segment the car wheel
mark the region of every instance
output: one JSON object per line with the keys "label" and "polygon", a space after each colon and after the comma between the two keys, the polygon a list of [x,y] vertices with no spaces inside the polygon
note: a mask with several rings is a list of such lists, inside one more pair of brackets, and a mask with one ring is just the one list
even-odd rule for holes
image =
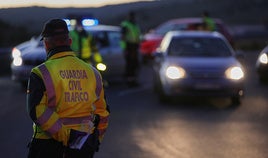
{"label": "car wheel", "polygon": [[142,55],[142,63],[144,64],[148,64],[148,57],[146,55]]}
{"label": "car wheel", "polygon": [[160,86],[161,84],[160,79],[157,72],[154,71],[153,74],[153,86],[154,92],[158,93],[160,90]]}
{"label": "car wheel", "polygon": [[259,82],[262,84],[267,84],[268,82],[268,78],[265,76],[259,76]]}
{"label": "car wheel", "polygon": [[154,76],[154,80],[153,85],[154,90],[156,93],[158,98],[161,103],[163,102],[167,102],[168,100],[168,96],[164,93],[160,79],[155,72]]}
{"label": "car wheel", "polygon": [[161,103],[163,103],[168,101],[168,97],[162,92],[164,91],[160,91],[159,93],[158,91],[158,98]]}
{"label": "car wheel", "polygon": [[232,104],[235,105],[240,105],[241,103],[240,97],[239,96],[235,96],[231,98]]}
{"label": "car wheel", "polygon": [[157,86],[157,90],[158,98],[161,103],[168,102],[169,98],[164,92],[161,84],[158,84]]}

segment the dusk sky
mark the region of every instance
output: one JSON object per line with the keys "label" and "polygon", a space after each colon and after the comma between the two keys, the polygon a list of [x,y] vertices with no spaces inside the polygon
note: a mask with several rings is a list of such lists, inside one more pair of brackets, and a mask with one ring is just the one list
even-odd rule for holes
{"label": "dusk sky", "polygon": [[152,0],[1,0],[0,3],[0,8],[7,8],[22,7],[35,6],[54,7],[58,8],[59,7],[98,7],[106,5],[114,4],[125,3],[140,1],[154,1]]}

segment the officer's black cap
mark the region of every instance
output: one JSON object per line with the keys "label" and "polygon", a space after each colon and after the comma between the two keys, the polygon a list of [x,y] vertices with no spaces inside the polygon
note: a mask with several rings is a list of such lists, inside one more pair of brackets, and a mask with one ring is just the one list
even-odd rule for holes
{"label": "officer's black cap", "polygon": [[51,37],[57,35],[68,34],[69,32],[67,25],[65,21],[61,19],[54,19],[50,20],[45,24],[41,33],[41,38],[42,36],[41,40],[43,40],[44,37]]}

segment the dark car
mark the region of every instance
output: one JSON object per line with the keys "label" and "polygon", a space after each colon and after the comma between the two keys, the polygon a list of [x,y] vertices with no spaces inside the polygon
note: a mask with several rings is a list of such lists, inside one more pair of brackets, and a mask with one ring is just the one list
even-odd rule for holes
{"label": "dark car", "polygon": [[[120,46],[120,40],[121,34],[120,27],[116,26],[102,25],[97,25],[86,28],[86,30],[90,32],[93,36],[96,41],[99,51],[103,58],[103,62],[106,66],[106,70],[102,72],[103,77],[107,80],[114,78],[114,77],[123,76],[124,66],[124,59],[123,52]],[[23,43],[13,48],[12,53],[13,60],[11,64],[11,76],[13,80],[20,82],[24,85],[26,84],[32,68],[40,64],[45,61],[46,57],[46,53],[43,44],[44,43],[40,41],[40,37],[37,37]]]}
{"label": "dark car", "polygon": [[259,79],[260,82],[263,83],[267,83],[268,81],[268,46],[266,46],[260,53],[257,59],[256,66],[257,71]]}
{"label": "dark car", "polygon": [[198,96],[221,97],[230,97],[233,103],[237,105],[240,103],[240,99],[244,92],[244,71],[242,66],[236,58],[234,51],[225,38],[217,32],[193,31],[173,31],[167,33],[163,39],[159,47],[155,53],[156,56],[154,66],[155,77],[154,84],[160,99],[161,100],[165,100],[169,97],[184,96]]}
{"label": "dark car", "polygon": [[[140,50],[142,57],[143,61],[146,61],[153,58],[152,54],[153,53],[160,43],[165,34],[170,31],[179,30],[198,30],[203,24],[203,19],[198,17],[194,18],[183,18],[173,19],[163,23],[143,36],[140,48]],[[222,20],[218,19],[214,19],[216,26],[216,30],[225,36],[231,45],[233,45],[234,44],[233,39],[227,28],[223,22]]]}

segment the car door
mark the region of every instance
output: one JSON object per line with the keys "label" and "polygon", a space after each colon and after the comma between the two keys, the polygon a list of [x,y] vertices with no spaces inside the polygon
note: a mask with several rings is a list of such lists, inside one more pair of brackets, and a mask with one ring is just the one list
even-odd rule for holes
{"label": "car door", "polygon": [[107,65],[106,75],[110,76],[123,75],[124,71],[124,59],[123,52],[120,46],[120,42],[121,34],[119,31],[103,31],[102,33],[98,33],[97,37],[99,50],[103,58],[103,63]]}

